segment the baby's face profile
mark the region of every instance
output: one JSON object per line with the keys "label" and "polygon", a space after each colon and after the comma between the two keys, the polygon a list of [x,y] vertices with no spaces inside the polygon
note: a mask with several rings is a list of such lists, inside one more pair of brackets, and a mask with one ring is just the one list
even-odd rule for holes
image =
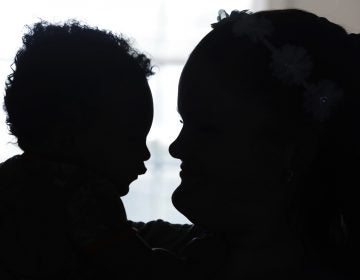
{"label": "baby's face profile", "polygon": [[129,184],[133,181],[137,179],[138,175],[144,174],[147,171],[143,163],[151,157],[146,145],[146,138],[151,126],[153,117],[153,106],[151,92],[145,77],[140,77],[136,81],[132,81],[125,87],[111,87],[112,94],[104,100],[99,118],[92,128],[90,132],[87,152],[92,154],[93,160],[92,165],[116,185],[120,196],[126,195],[129,190]]}
{"label": "baby's face profile", "polygon": [[269,106],[249,97],[241,92],[232,93],[230,88],[226,88],[221,80],[217,79],[216,71],[212,71],[210,66],[205,62],[190,59],[185,67],[180,80],[178,98],[178,110],[184,124],[178,137],[170,146],[170,154],[182,161],[180,176],[182,180],[180,185],[173,194],[173,202],[176,208],[188,217],[192,222],[213,230],[226,231],[234,228],[240,231],[250,229],[270,223],[275,220],[284,194],[278,186],[283,173],[284,152],[274,140],[276,131],[273,125],[273,115]]}

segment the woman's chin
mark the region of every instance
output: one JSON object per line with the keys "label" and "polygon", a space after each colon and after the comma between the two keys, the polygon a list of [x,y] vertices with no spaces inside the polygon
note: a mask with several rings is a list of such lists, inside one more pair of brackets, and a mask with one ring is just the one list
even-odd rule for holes
{"label": "woman's chin", "polygon": [[181,191],[182,193],[181,189],[181,185],[177,187],[173,193],[171,198],[172,202],[172,203],[177,210],[182,213],[181,208],[182,208],[181,205],[182,204],[181,201],[182,200],[181,198],[182,196]]}
{"label": "woman's chin", "polygon": [[212,203],[211,204],[212,199],[208,200],[203,192],[198,192],[190,187],[185,185],[181,184],[174,192],[172,196],[172,202],[175,208],[187,218],[194,224],[204,227],[208,227],[209,223],[216,221],[212,218],[213,216],[213,211],[217,208],[211,207]]}
{"label": "woman's chin", "polygon": [[127,195],[129,192],[129,185],[135,180],[120,180],[115,178],[111,181],[113,182],[120,197]]}

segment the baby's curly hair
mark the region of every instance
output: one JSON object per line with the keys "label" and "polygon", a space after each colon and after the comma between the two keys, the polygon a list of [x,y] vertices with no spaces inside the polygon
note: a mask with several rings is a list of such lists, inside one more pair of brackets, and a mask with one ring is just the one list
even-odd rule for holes
{"label": "baby's curly hair", "polygon": [[30,150],[39,145],[41,139],[48,137],[53,124],[61,124],[66,130],[67,124],[73,123],[75,115],[80,113],[84,116],[91,116],[99,100],[103,99],[106,91],[102,90],[115,83],[120,84],[135,80],[142,76],[147,77],[153,74],[151,62],[147,56],[135,50],[123,35],[116,35],[108,31],[83,25],[73,19],[63,24],[54,24],[43,21],[34,24],[23,37],[23,45],[15,56],[13,72],[8,76],[5,87],[4,108],[7,113],[7,122],[11,134],[17,137],[19,147],[25,151]]}

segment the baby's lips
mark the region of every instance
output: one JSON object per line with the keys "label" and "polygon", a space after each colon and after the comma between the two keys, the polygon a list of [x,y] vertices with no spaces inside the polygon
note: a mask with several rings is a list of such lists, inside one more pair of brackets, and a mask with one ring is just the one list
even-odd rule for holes
{"label": "baby's lips", "polygon": [[147,169],[144,164],[140,167],[140,168],[138,172],[138,175],[142,175],[146,173]]}

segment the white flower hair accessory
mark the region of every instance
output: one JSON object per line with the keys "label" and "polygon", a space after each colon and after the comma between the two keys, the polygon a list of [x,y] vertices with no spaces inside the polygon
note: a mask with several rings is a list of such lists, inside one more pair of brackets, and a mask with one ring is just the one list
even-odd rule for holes
{"label": "white flower hair accessory", "polygon": [[270,65],[274,76],[281,81],[286,84],[291,85],[302,85],[305,80],[310,76],[312,69],[313,65],[310,58],[308,54],[304,48],[291,45],[285,45],[279,49],[275,49],[272,53],[272,61]]}
{"label": "white flower hair accessory", "polygon": [[310,76],[313,69],[313,64],[309,55],[304,47],[287,44],[277,49],[268,39],[275,30],[271,22],[265,18],[257,17],[247,10],[241,11],[234,11],[229,15],[223,10],[219,10],[218,23],[212,25],[213,29],[228,21],[234,21],[232,30],[235,37],[247,36],[253,43],[261,43],[267,47],[271,52],[271,59],[270,68],[275,78],[289,86],[301,86],[305,89],[304,94],[304,108],[306,112],[312,115],[312,117],[321,122],[328,120],[341,101],[343,95],[343,91],[334,81],[326,80],[321,80],[316,84],[308,83],[307,80]]}
{"label": "white flower hair accessory", "polygon": [[237,36],[247,36],[255,43],[260,42],[264,42],[266,38],[270,36],[273,31],[273,27],[270,21],[266,19],[262,18],[257,18],[252,15],[249,11],[243,11],[238,13],[243,15],[234,23],[233,28],[233,33]]}
{"label": "white flower hair accessory", "polygon": [[328,80],[321,80],[318,84],[314,85],[308,85],[304,94],[305,96],[305,109],[321,122],[326,120],[330,117],[332,112],[337,106],[341,100],[343,95],[343,91],[335,82]]}

